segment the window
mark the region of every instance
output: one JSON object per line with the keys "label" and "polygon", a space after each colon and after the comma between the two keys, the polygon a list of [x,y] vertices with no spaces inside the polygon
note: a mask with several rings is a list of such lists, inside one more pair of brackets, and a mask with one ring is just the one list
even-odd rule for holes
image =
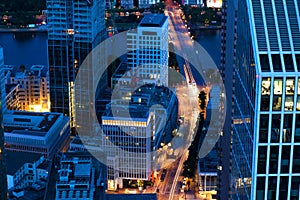
{"label": "window", "polygon": [[298,176],[294,176],[292,177],[291,186],[291,200],[298,200],[299,194],[299,193],[300,177]]}
{"label": "window", "polygon": [[285,99],[285,110],[288,111],[292,111],[293,110],[294,96],[286,96]]}
{"label": "window", "polygon": [[277,173],[278,167],[278,155],[279,151],[278,148],[280,147],[276,146],[270,146],[270,151],[269,166],[269,172],[270,174],[274,173],[273,174]]}
{"label": "window", "polygon": [[260,125],[259,140],[260,143],[267,143],[268,141],[268,129],[269,119],[269,115],[261,115],[260,118]]}
{"label": "window", "polygon": [[293,173],[300,173],[300,146],[294,146],[293,161]]}
{"label": "window", "polygon": [[300,71],[300,54],[297,54],[295,55],[297,67],[298,71]]}
{"label": "window", "polygon": [[288,183],[289,177],[285,176],[281,176],[283,177],[280,177],[280,188],[279,195],[279,199],[287,199],[288,187],[289,184]]}
{"label": "window", "polygon": [[273,114],[272,117],[272,122],[271,137],[270,142],[273,143],[278,143],[279,141],[280,126],[281,120],[281,115],[279,114]]}
{"label": "window", "polygon": [[271,79],[269,78],[263,78],[262,81],[262,88],[261,105],[261,110],[264,111],[268,111],[269,109],[270,99],[270,95]]}
{"label": "window", "polygon": [[276,199],[276,191],[277,181],[277,177],[269,177],[268,184],[268,194],[267,199],[270,200]]}
{"label": "window", "polygon": [[294,135],[295,133],[294,142],[300,142],[300,114],[297,114],[296,117],[295,130],[295,132]]}
{"label": "window", "polygon": [[281,55],[275,54],[270,55],[272,56],[273,71],[274,70],[276,72],[282,72],[282,68],[280,56]]}
{"label": "window", "polygon": [[283,85],[282,82],[282,78],[275,78],[274,81],[274,87],[273,94],[274,92],[273,99],[273,109],[274,111],[279,110],[281,110],[282,96],[282,92],[283,88],[282,90]]}
{"label": "window", "polygon": [[282,150],[281,163],[281,173],[288,173],[289,171],[290,154],[290,146],[282,146]]}
{"label": "window", "polygon": [[289,95],[293,95],[294,94],[295,82],[293,78],[287,78],[286,81],[286,94]]}
{"label": "window", "polygon": [[291,111],[293,110],[294,100],[294,94],[295,82],[293,78],[287,78],[286,81],[286,90],[285,88],[286,92],[285,90],[286,95],[285,100],[285,110]]}
{"label": "window", "polygon": [[300,108],[300,78],[298,79],[298,83],[297,96],[298,94],[297,99],[297,103],[296,108],[299,112]]}
{"label": "window", "polygon": [[256,199],[264,199],[265,193],[265,185],[266,185],[265,181],[265,177],[257,177],[257,182],[256,195]]}
{"label": "window", "polygon": [[262,81],[262,94],[265,95],[270,95],[270,91],[271,83],[270,77],[266,78],[263,78]]}
{"label": "window", "polygon": [[291,54],[284,54],[283,56],[284,58],[285,68],[287,72],[294,72],[294,68],[292,56]]}
{"label": "window", "polygon": [[266,163],[267,155],[266,157],[267,153],[267,147],[265,146],[259,146],[258,149],[258,162],[257,173],[260,174],[265,174],[266,172]]}
{"label": "window", "polygon": [[275,78],[274,81],[274,94],[277,95],[282,95],[282,78]]}
{"label": "window", "polygon": [[284,115],[284,121],[282,135],[283,133],[282,138],[282,142],[291,142],[291,135],[292,129],[293,115],[291,114],[288,114]]}

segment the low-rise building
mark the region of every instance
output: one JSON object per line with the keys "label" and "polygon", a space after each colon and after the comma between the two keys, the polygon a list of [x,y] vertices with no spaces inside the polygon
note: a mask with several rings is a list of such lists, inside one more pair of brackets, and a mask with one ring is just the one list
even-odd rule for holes
{"label": "low-rise building", "polygon": [[9,110],[21,110],[21,104],[19,96],[19,90],[20,85],[18,84],[5,84],[6,97],[6,109]]}
{"label": "low-rise building", "polygon": [[7,109],[12,110],[19,110],[39,112],[50,112],[50,102],[48,72],[48,68],[42,65],[34,65],[29,69],[25,69],[25,66],[18,67],[10,65],[4,65],[3,67],[5,80],[6,90],[6,103]]}
{"label": "low-rise building", "polygon": [[70,132],[69,122],[69,118],[64,116],[60,113],[40,113],[21,111],[8,111],[4,115],[3,119],[5,144],[6,149],[14,151],[18,151],[36,153],[42,154],[47,157],[52,156],[56,152],[66,146],[69,140]]}
{"label": "low-rise building", "polygon": [[16,199],[22,200],[29,199],[36,200],[40,199],[44,197],[49,173],[50,163],[43,155],[35,153],[21,152],[8,151],[5,152],[5,156],[7,160],[7,173],[8,191],[9,199]]}
{"label": "low-rise building", "polygon": [[60,166],[58,172],[59,179],[56,183],[56,191],[55,200],[95,200],[93,199],[103,200],[105,199],[106,179],[106,166],[102,164],[87,152],[73,152],[64,154],[63,154],[60,160]]}

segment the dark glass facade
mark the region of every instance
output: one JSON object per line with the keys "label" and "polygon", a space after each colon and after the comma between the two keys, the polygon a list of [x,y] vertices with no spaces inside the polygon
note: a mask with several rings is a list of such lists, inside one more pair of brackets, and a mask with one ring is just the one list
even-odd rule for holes
{"label": "dark glass facade", "polygon": [[227,0],[223,0],[222,13],[221,45],[221,58],[220,67],[223,78],[224,83],[226,92],[226,116],[223,130],[223,134],[221,134],[218,144],[219,159],[218,166],[218,170],[217,193],[218,199],[224,199],[226,200],[230,198],[230,167],[231,161],[230,157],[231,145],[232,121],[232,101],[229,100],[233,98],[233,71],[235,50],[235,42],[236,38],[235,34],[236,25],[235,21],[236,17],[236,1]]}
{"label": "dark glass facade", "polygon": [[[50,91],[51,112],[60,112],[67,116],[70,116],[70,125],[75,127],[75,110],[74,97],[75,99],[74,86],[75,78],[80,66],[92,50],[95,47],[106,38],[106,32],[104,16],[105,16],[105,2],[100,0],[89,1],[83,0],[47,0],[47,6],[48,14],[47,18],[49,27],[48,53],[49,61]],[[101,84],[104,88],[106,85],[106,76]]]}
{"label": "dark glass facade", "polygon": [[232,135],[232,147],[231,151],[232,155],[231,172],[231,191],[232,193],[230,199],[250,199],[251,197],[252,170],[254,138],[253,136],[254,132],[255,100],[256,74],[253,55],[253,49],[251,39],[248,13],[247,12],[247,1],[238,1],[237,13],[236,38],[237,36],[236,43],[235,63],[233,71],[234,80],[233,97],[233,119],[232,128],[233,126]]}
{"label": "dark glass facade", "polygon": [[233,75],[233,96],[232,101],[233,109],[231,143],[231,184],[230,199],[299,199],[300,147],[299,139],[300,133],[299,117],[300,103],[299,96],[300,92],[299,65],[298,52],[300,51],[299,40],[300,36],[299,13],[300,1],[285,0],[240,0],[236,8],[235,55],[230,59],[234,60]]}

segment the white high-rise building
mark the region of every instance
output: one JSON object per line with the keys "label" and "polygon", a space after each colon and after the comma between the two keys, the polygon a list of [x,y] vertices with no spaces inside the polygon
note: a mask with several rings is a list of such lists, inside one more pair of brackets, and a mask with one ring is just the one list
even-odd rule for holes
{"label": "white high-rise building", "polygon": [[[108,189],[115,189],[118,184],[122,187],[123,180],[149,180],[154,174],[155,169],[159,168],[161,164],[156,154],[156,150],[161,147],[161,143],[168,143],[171,139],[172,132],[177,126],[178,102],[175,93],[163,87],[154,86],[149,84],[141,87],[137,90],[133,92],[129,105],[124,104],[123,100],[116,100],[107,105],[106,109],[102,117],[102,123],[103,133],[106,139],[103,144],[103,149],[106,153],[109,164],[108,177]],[[159,104],[163,107],[156,107],[154,106]]]}
{"label": "white high-rise building", "polygon": [[144,16],[137,29],[129,31],[127,34],[127,48],[129,52],[127,57],[129,67],[135,72],[138,79],[142,84],[151,83],[158,85],[168,86],[168,17],[162,14],[150,14]]}

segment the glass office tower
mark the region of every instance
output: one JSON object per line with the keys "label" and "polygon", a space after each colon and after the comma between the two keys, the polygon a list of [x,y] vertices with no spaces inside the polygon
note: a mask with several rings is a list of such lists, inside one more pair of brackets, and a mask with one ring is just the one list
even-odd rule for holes
{"label": "glass office tower", "polygon": [[[92,1],[86,0],[47,0],[47,8],[48,12],[47,17],[49,41],[48,42],[49,65],[50,87],[51,112],[61,112],[70,117],[70,123],[71,127],[75,126],[74,84],[75,78],[80,66],[86,57],[96,45],[103,41],[106,36],[105,17],[105,2],[101,0],[96,0]],[[107,85],[105,79],[101,85],[104,87]]]}
{"label": "glass office tower", "polygon": [[228,59],[234,59],[233,72],[233,112],[232,119],[231,152],[230,199],[299,199],[300,173],[300,48],[300,20],[299,15],[300,1],[292,0],[239,0],[236,9],[236,23],[235,56]]}
{"label": "glass office tower", "polygon": [[233,115],[232,106],[232,101],[229,100],[233,98],[233,70],[235,53],[236,43],[235,44],[236,36],[235,32],[236,30],[236,12],[237,0],[223,0],[222,13],[221,45],[221,58],[220,67],[224,83],[226,94],[226,116],[224,125],[223,130],[223,134],[221,134],[218,144],[219,157],[218,168],[218,185],[217,189],[218,199],[229,199],[230,179],[230,163],[231,165],[230,156],[231,147],[232,121],[232,113]]}

